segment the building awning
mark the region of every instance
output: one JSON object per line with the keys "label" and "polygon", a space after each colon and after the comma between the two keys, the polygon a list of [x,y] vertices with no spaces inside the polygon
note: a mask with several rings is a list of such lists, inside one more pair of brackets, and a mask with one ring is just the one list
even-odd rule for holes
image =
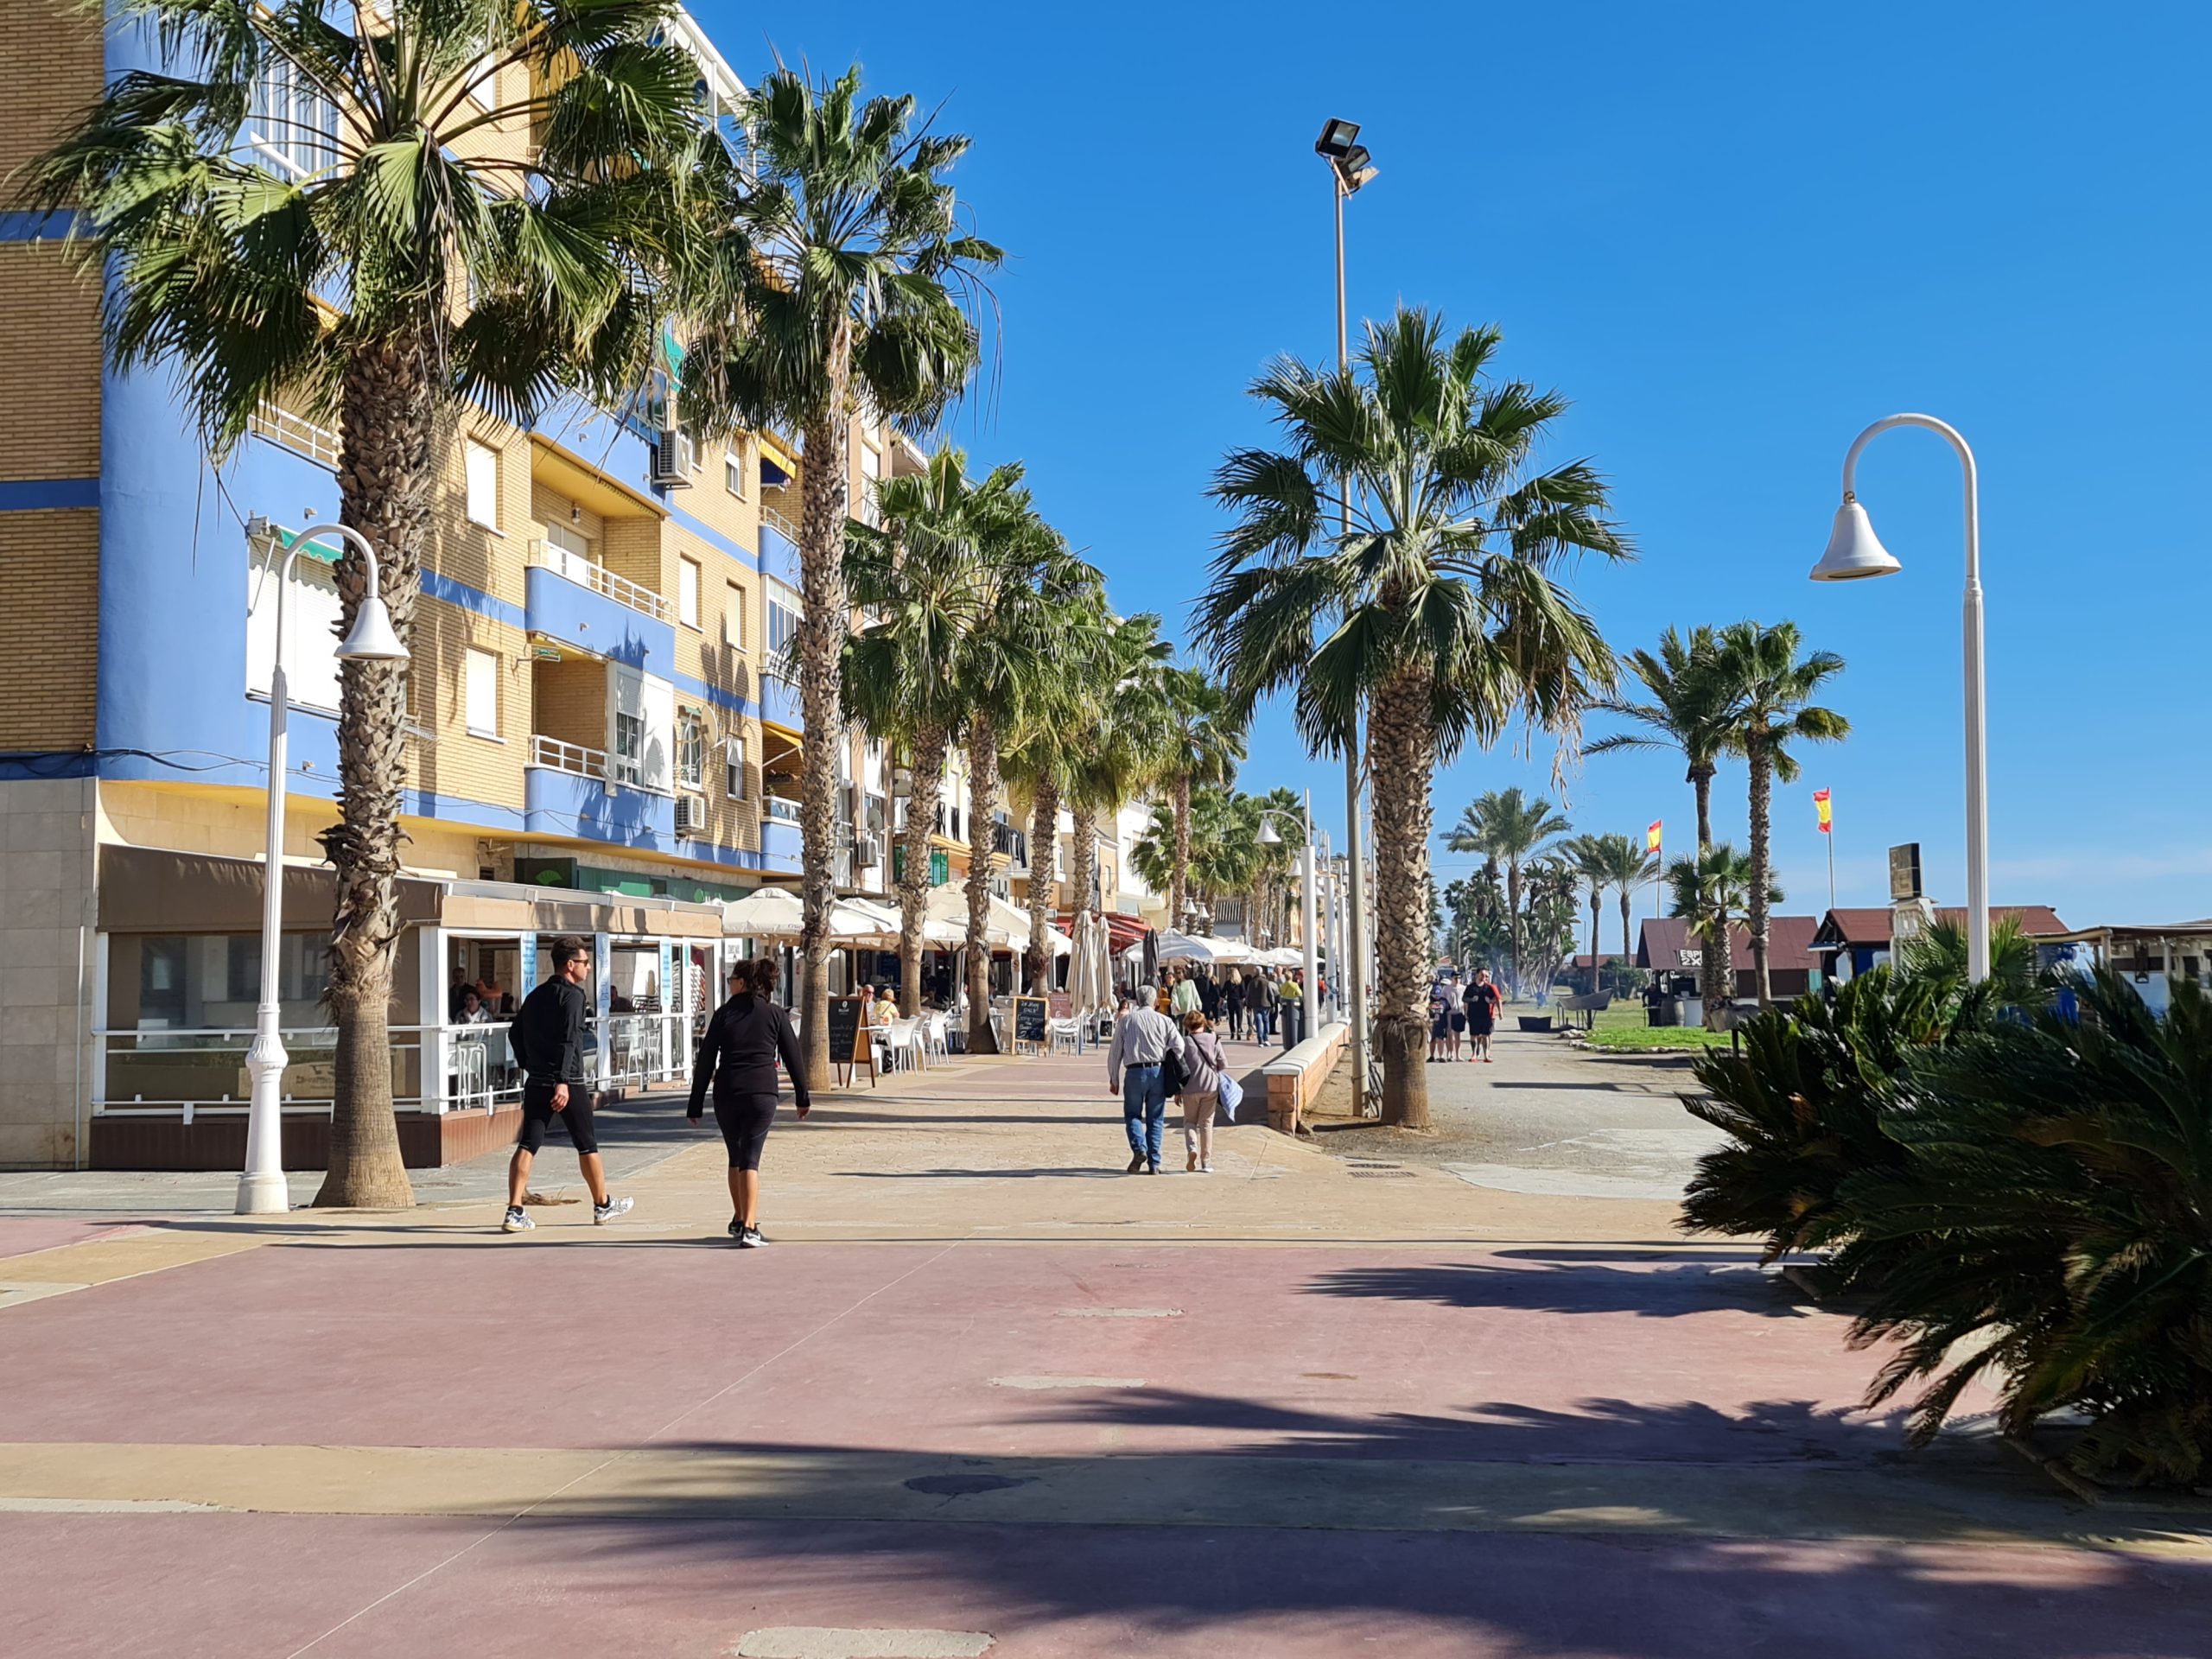
{"label": "building awning", "polygon": [[787,482],[798,474],[798,464],[792,450],[776,436],[764,431],[756,435],[764,463],[773,467],[784,475],[782,479],[770,479],[764,477],[764,483],[774,486]]}

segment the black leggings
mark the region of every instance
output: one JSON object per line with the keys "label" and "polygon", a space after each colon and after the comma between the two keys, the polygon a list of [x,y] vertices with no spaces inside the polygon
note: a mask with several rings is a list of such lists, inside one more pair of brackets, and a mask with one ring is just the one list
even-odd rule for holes
{"label": "black leggings", "polygon": [[777,1108],[779,1096],[772,1093],[753,1093],[715,1097],[714,1111],[728,1149],[730,1169],[758,1172],[766,1142]]}

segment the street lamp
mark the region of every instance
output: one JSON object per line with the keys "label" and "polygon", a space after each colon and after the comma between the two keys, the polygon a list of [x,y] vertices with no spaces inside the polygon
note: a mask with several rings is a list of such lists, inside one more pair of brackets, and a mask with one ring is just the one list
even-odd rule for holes
{"label": "street lamp", "polygon": [[[286,599],[295,563],[308,545],[334,536],[359,550],[365,564],[366,588],[353,623],[334,654],[341,661],[404,661],[408,656],[378,593],[378,569],[374,549],[365,537],[348,526],[331,524],[293,541],[278,573],[270,701],[269,772],[260,993],[256,1035],[245,1059],[251,1080],[245,1166],[239,1179],[235,1210],[238,1214],[283,1213],[289,1209],[289,1193],[282,1158],[282,1077],[289,1058],[280,1035],[279,964],[282,914],[283,849],[288,747],[288,685],[284,664]],[[280,539],[267,518],[257,517],[246,525],[250,543]]]}
{"label": "street lamp", "polygon": [[1272,822],[1278,817],[1292,817],[1302,829],[1304,838],[1300,854],[1300,897],[1303,965],[1301,1039],[1317,1035],[1319,1019],[1317,943],[1317,895],[1315,890],[1315,847],[1309,791],[1300,812],[1295,815],[1281,809],[1265,809],[1261,812],[1257,842],[1263,847],[1281,846],[1284,839]]}
{"label": "street lamp", "polygon": [[[1350,1020],[1354,1116],[1365,1116],[1368,1075],[1369,1026],[1366,982],[1365,900],[1362,832],[1362,786],[1357,710],[1345,747],[1346,824],[1348,858],[1349,948],[1336,965]],[[1313,148],[1330,164],[1334,208],[1338,356],[1340,374],[1349,368],[1344,203],[1378,174],[1367,148],[1357,143],[1359,124],[1332,118],[1326,123]],[[1348,538],[1351,531],[1350,477],[1345,475],[1340,504],[1340,536]]]}
{"label": "street lamp", "polygon": [[1826,550],[1809,575],[1814,581],[1844,582],[1890,575],[1903,568],[1881,543],[1855,493],[1855,468],[1863,449],[1876,435],[1903,425],[1925,428],[1942,436],[1958,454],[1963,472],[1966,570],[1963,607],[1968,960],[1970,978],[1980,982],[1989,973],[1988,840],[1986,807],[1986,744],[1983,649],[1983,601],[1980,571],[1978,480],[1974,455],[1961,434],[1948,423],[1925,414],[1901,413],[1872,423],[1855,438],[1847,451],[1843,467],[1843,496]]}

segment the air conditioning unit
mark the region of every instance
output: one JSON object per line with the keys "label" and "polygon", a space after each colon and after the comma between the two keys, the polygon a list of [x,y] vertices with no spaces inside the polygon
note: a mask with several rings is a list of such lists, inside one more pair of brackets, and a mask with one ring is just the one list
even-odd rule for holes
{"label": "air conditioning unit", "polygon": [[690,442],[681,431],[664,429],[654,436],[650,448],[649,480],[655,485],[674,487],[689,487],[690,481],[688,469]]}
{"label": "air conditioning unit", "polygon": [[679,796],[675,800],[674,825],[675,834],[680,837],[697,836],[704,832],[706,822],[705,802],[702,797]]}
{"label": "air conditioning unit", "polygon": [[866,836],[858,842],[855,861],[858,867],[864,868],[880,866],[883,861],[882,847],[880,840],[874,836]]}

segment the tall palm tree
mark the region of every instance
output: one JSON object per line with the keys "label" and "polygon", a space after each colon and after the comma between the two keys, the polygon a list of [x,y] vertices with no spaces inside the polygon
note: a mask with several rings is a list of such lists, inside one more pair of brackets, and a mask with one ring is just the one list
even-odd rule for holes
{"label": "tall palm tree", "polygon": [[1102,641],[1101,660],[1084,690],[1084,704],[1074,722],[1087,738],[1074,755],[1065,789],[1072,824],[1071,885],[1076,909],[1092,908],[1100,887],[1097,853],[1100,813],[1113,813],[1156,785],[1166,740],[1166,709],[1160,683],[1172,648],[1159,638],[1159,616],[1145,613],[1112,622]]}
{"label": "tall palm tree", "polygon": [[1446,849],[1459,854],[1479,854],[1497,860],[1503,866],[1512,936],[1512,981],[1516,995],[1522,990],[1521,948],[1522,878],[1525,863],[1553,838],[1568,834],[1572,823],[1542,798],[1527,798],[1517,785],[1484,793],[1464,810],[1460,823],[1445,836]]}
{"label": "tall palm tree", "polygon": [[1068,645],[1063,632],[1069,616],[1087,607],[1103,607],[1103,580],[1096,569],[1071,553],[1062,537],[1037,515],[1027,489],[1015,490],[1015,509],[993,519],[980,536],[973,578],[974,619],[955,669],[967,714],[962,741],[969,766],[967,980],[969,1053],[995,1052],[989,1007],[988,931],[1002,750],[1020,742],[1030,721],[1063,717],[1066,702],[1057,676]]}
{"label": "tall palm tree", "polygon": [[1624,958],[1632,962],[1635,952],[1631,935],[1634,895],[1638,889],[1661,874],[1659,856],[1648,849],[1641,836],[1615,834],[1586,837],[1590,862],[1585,875],[1594,882],[1600,880],[1618,893]]}
{"label": "tall palm tree", "polygon": [[1604,837],[1585,834],[1566,842],[1558,850],[1572,867],[1579,880],[1587,887],[1590,917],[1590,954],[1592,960],[1592,990],[1596,988],[1599,977],[1598,940],[1603,897],[1611,881],[1599,844]]}
{"label": "tall palm tree", "polygon": [[[1691,935],[1703,942],[1716,940],[1724,953],[1727,952],[1735,916],[1746,911],[1755,897],[1770,905],[1783,897],[1780,888],[1770,886],[1762,893],[1754,891],[1752,860],[1726,842],[1718,842],[1690,857],[1677,859],[1666,868],[1670,897],[1669,915],[1688,920]],[[1715,1009],[1707,1008],[1708,1025],[1717,1019]],[[1732,995],[1732,982],[1723,994]]]}
{"label": "tall palm tree", "polygon": [[1849,724],[1843,716],[1811,702],[1824,683],[1843,671],[1844,660],[1834,652],[1817,652],[1801,656],[1802,637],[1795,623],[1785,621],[1769,628],[1750,621],[1729,625],[1718,636],[1717,671],[1725,683],[1735,713],[1727,734],[1727,748],[1748,760],[1751,874],[1748,923],[1758,1001],[1763,1007],[1771,1001],[1767,889],[1770,883],[1771,785],[1796,781],[1800,769],[1788,746],[1795,741],[1835,741],[1848,734]]}
{"label": "tall palm tree", "polygon": [[849,604],[842,572],[848,511],[847,439],[852,420],[870,409],[920,432],[932,427],[966,384],[980,356],[980,332],[965,303],[1002,251],[963,229],[953,187],[942,176],[968,149],[965,137],[931,133],[910,97],[862,98],[857,67],[826,84],[780,67],[751,90],[740,113],[758,181],[729,197],[717,264],[719,294],[683,364],[685,405],[702,429],[719,434],[769,425],[796,432],[802,441],[800,556],[803,607],[794,641],[802,707],[803,1052],[814,1087],[830,1084],[827,969],[835,869],[840,666]]}
{"label": "tall palm tree", "polygon": [[[618,402],[642,378],[686,254],[695,203],[737,185],[726,155],[696,113],[690,60],[658,38],[673,7],[661,0],[392,0],[376,25],[352,32],[313,0],[110,0],[110,26],[150,30],[165,67],[124,74],[24,180],[31,205],[70,212],[84,255],[107,271],[107,346],[118,367],[171,369],[213,456],[228,455],[264,403],[297,409],[340,431],[340,518],[375,546],[382,594],[403,643],[411,639],[432,488],[458,412],[472,398],[519,425],[565,391]],[[389,1020],[396,956],[408,667],[403,661],[340,664],[339,823],[321,836],[337,881],[327,995],[338,1029],[332,1147],[318,1205],[385,1208],[412,1203],[393,1118]],[[365,594],[364,562],[349,547],[335,568],[345,629]],[[274,112],[264,90],[281,74],[290,110],[324,109],[327,124]],[[243,138],[251,126],[304,164],[279,169]],[[520,157],[484,140],[527,124],[538,141]]]}
{"label": "tall palm tree", "polygon": [[1276,690],[1291,692],[1294,718],[1310,748],[1342,756],[1358,743],[1361,709],[1367,709],[1366,770],[1375,792],[1376,1047],[1382,1062],[1384,1121],[1426,1127],[1432,772],[1471,739],[1488,745],[1517,716],[1569,740],[1592,690],[1610,687],[1614,665],[1596,625],[1554,577],[1578,550],[1626,557],[1600,476],[1581,461],[1537,472],[1532,459],[1565,402],[1522,382],[1490,378],[1498,332],[1470,329],[1447,340],[1440,318],[1403,308],[1386,323],[1370,323],[1356,362],[1341,372],[1283,359],[1252,386],[1281,427],[1282,448],[1233,451],[1217,472],[1211,492],[1237,518],[1222,542],[1198,621],[1241,710]]}
{"label": "tall palm tree", "polygon": [[850,602],[875,619],[843,641],[842,680],[844,709],[903,758],[911,779],[897,882],[902,914],[899,950],[902,1012],[911,1016],[919,1011],[920,962],[930,865],[949,747],[967,720],[961,655],[977,620],[979,546],[998,520],[1018,511],[1019,470],[1001,467],[977,484],[968,480],[964,452],[949,445],[932,455],[924,471],[886,480],[879,486],[879,529],[854,521],[849,524],[843,574]]}
{"label": "tall palm tree", "polygon": [[1170,875],[1168,911],[1171,926],[1187,931],[1192,927],[1189,899],[1192,792],[1195,787],[1228,784],[1244,755],[1243,722],[1236,716],[1225,690],[1196,668],[1173,668],[1162,674],[1161,684],[1168,724],[1162,772],[1171,787],[1175,828],[1174,853]]}
{"label": "tall palm tree", "polygon": [[[1589,744],[1586,753],[1593,755],[1634,748],[1672,748],[1682,753],[1694,795],[1697,849],[1700,853],[1712,846],[1711,796],[1718,763],[1738,713],[1729,683],[1717,670],[1718,640],[1714,628],[1700,625],[1686,639],[1671,626],[1662,634],[1658,653],[1638,649],[1623,659],[1648,695],[1644,700],[1619,696],[1601,699],[1594,708],[1631,721],[1630,730],[1607,734]],[[1705,1007],[1717,1009],[1728,995],[1729,963],[1725,938],[1716,940],[1708,932],[1700,959],[1700,984]]]}

